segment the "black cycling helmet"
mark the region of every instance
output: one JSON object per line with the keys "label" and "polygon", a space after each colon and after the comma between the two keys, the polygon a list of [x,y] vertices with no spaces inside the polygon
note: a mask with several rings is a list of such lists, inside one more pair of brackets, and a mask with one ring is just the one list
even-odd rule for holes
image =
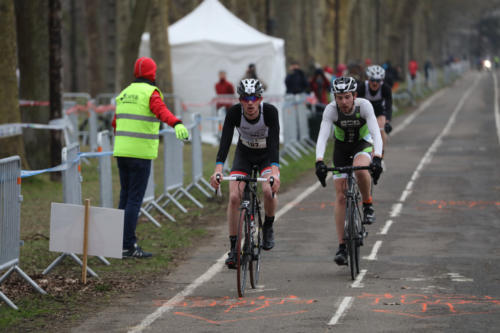
{"label": "black cycling helmet", "polygon": [[256,79],[243,79],[238,86],[237,91],[237,92],[240,96],[245,95],[255,95],[259,97],[261,97],[262,94],[264,90],[262,85],[260,81]]}
{"label": "black cycling helmet", "polygon": [[351,77],[340,77],[336,79],[335,79],[332,85],[332,90],[331,88],[332,93],[337,94],[337,93],[354,92],[357,90],[357,83],[355,79]]}

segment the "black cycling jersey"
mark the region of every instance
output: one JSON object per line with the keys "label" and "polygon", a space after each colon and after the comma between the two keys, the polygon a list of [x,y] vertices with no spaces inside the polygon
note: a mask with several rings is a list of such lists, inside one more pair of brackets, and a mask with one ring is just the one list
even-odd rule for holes
{"label": "black cycling jersey", "polygon": [[[255,124],[259,123],[261,117],[263,117],[264,123],[267,128],[267,136],[265,139],[266,148],[251,148],[247,145],[243,144],[241,136],[239,137],[236,150],[242,153],[251,155],[262,156],[263,152],[268,154],[270,163],[279,165],[279,132],[280,132],[278,111],[273,105],[266,103],[261,103],[259,117],[253,120],[244,119],[250,124]],[[232,140],[234,131],[234,128],[239,128],[241,122],[243,110],[241,104],[234,104],[227,112],[223,127],[219,150],[217,154],[216,161],[218,163],[224,163],[227,157]]]}
{"label": "black cycling jersey", "polygon": [[[371,102],[375,112],[376,116],[385,115],[387,120],[391,121],[392,117],[392,91],[390,87],[384,82],[378,91],[373,91],[367,87],[366,81],[361,81],[363,82],[358,82],[358,86],[357,93],[358,97],[366,98]],[[379,97],[377,98],[377,94]]]}

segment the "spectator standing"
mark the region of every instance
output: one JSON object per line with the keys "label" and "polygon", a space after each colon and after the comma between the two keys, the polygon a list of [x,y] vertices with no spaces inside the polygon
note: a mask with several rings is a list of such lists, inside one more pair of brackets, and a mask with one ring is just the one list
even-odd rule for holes
{"label": "spectator standing", "polygon": [[123,90],[116,99],[116,112],[112,124],[115,129],[115,141],[113,154],[117,159],[121,186],[119,208],[124,210],[123,258],[131,257],[140,258],[152,257],[151,253],[143,251],[138,245],[135,233],[139,211],[142,204],[151,169],[151,160],[155,159],[158,153],[160,121],[165,122],[170,126],[174,127],[177,139],[182,140],[188,138],[189,134],[183,123],[169,111],[163,101],[163,95],[155,83],[157,65],[152,58],[142,57],[136,61],[134,68],[135,81]]}
{"label": "spectator standing", "polygon": [[429,60],[426,60],[425,64],[424,62],[424,72],[426,84],[428,84],[429,76],[429,74],[433,67],[431,62]]}
{"label": "spectator standing", "polygon": [[418,67],[418,62],[413,59],[409,61],[408,68],[410,75],[412,81],[415,81],[417,75]]}
{"label": "spectator standing", "polygon": [[259,80],[265,92],[266,89],[267,91],[267,85],[259,78],[258,78],[256,70],[256,66],[254,63],[250,63],[248,66],[248,67],[242,80],[245,79],[254,79]]}
{"label": "spectator standing", "polygon": [[[222,71],[219,71],[219,80],[215,85],[215,90],[217,95],[234,95],[235,92],[234,87],[226,78],[226,73],[224,70],[220,70]],[[216,104],[216,108],[217,110],[222,107],[225,107],[227,110],[233,103],[228,100],[229,101],[220,101],[218,100]],[[222,96],[222,98],[226,98],[229,96]]]}
{"label": "spectator standing", "polygon": [[329,81],[324,74],[323,70],[321,68],[317,68],[314,75],[310,81],[310,88],[314,93],[319,103],[324,105],[328,104],[328,97],[330,85]]}
{"label": "spectator standing", "polygon": [[286,94],[299,94],[307,91],[309,85],[305,74],[300,67],[297,61],[292,61],[290,67],[290,73],[286,77],[285,81],[286,87]]}

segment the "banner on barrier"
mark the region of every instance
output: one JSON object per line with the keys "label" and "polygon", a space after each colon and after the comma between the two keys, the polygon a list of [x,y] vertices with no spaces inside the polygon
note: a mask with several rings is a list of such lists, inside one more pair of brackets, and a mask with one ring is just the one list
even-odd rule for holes
{"label": "banner on barrier", "polygon": [[[124,220],[124,211],[117,209],[97,207],[90,207],[88,238],[88,255],[100,256],[116,258],[122,259],[123,226]],[[84,221],[85,207],[81,205],[57,203],[52,203],[51,209],[49,250],[53,252],[58,252],[82,254],[83,250],[84,226]]]}

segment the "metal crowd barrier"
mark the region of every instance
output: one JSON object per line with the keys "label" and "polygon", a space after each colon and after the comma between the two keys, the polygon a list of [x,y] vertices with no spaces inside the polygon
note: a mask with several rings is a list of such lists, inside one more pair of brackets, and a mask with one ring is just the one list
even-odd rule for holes
{"label": "metal crowd barrier", "polygon": [[[22,199],[21,192],[21,179],[20,160],[19,156],[14,156],[0,159],[0,272],[8,268],[7,272],[0,277],[0,284],[4,281],[15,271],[41,294],[47,293],[41,288],[18,266],[19,262],[20,248],[21,241],[20,238],[20,207]],[[7,303],[11,308],[18,310],[17,306],[4,294],[0,290],[0,299]]]}
{"label": "metal crowd barrier", "polygon": [[209,189],[211,189],[210,185],[203,177],[203,160],[202,153],[201,130],[201,115],[196,113],[193,117],[194,122],[191,127],[192,160],[191,167],[192,165],[192,182],[187,186],[186,190],[188,191],[193,188],[196,188],[208,198],[213,196],[209,193],[200,184],[200,183],[204,185]]}
{"label": "metal crowd barrier", "polygon": [[151,161],[151,169],[147,187],[143,201],[143,205],[140,210],[140,214],[142,214],[147,217],[150,221],[158,227],[161,227],[161,224],[149,213],[153,207],[163,215],[169,219],[173,222],[176,222],[175,218],[165,211],[157,202],[155,198],[155,190],[156,186],[154,178],[154,161]]}
{"label": "metal crowd barrier", "polygon": [[292,95],[286,95],[284,103],[282,109],[282,117],[281,121],[283,129],[283,148],[280,152],[280,155],[284,155],[287,154],[295,160],[302,158],[302,155],[297,147],[298,147],[297,132],[297,127],[295,101],[295,97]]}
{"label": "metal crowd barrier", "polygon": [[[113,200],[112,181],[112,165],[111,154],[107,155],[99,156],[98,159],[99,166],[98,169],[99,175],[100,197],[100,201],[101,207],[113,208],[114,204]],[[110,132],[106,130],[98,133],[97,138],[98,152],[112,152],[111,143],[111,137]]]}
{"label": "metal crowd barrier", "polygon": [[184,187],[183,149],[184,143],[176,138],[175,131],[172,129],[164,129],[159,133],[163,136],[164,162],[164,166],[163,170],[164,184],[163,193],[155,200],[158,202],[165,201],[160,205],[164,207],[171,202],[177,206],[183,213],[187,213],[187,210],[175,197],[184,195],[199,207],[203,209],[203,205],[188,192]]}
{"label": "metal crowd barrier", "polygon": [[[63,170],[62,171],[63,199],[64,203],[75,204],[82,205],[81,183],[82,179],[80,172],[79,161],[79,146],[76,142],[68,146],[63,148],[62,153]],[[72,259],[81,266],[83,266],[82,261],[73,253],[62,253],[59,257],[54,260],[43,272],[42,274],[47,274],[67,256]],[[91,268],[87,266],[87,272],[97,278],[98,276]],[[109,265],[111,264],[103,257],[98,255],[98,257],[104,264]]]}

